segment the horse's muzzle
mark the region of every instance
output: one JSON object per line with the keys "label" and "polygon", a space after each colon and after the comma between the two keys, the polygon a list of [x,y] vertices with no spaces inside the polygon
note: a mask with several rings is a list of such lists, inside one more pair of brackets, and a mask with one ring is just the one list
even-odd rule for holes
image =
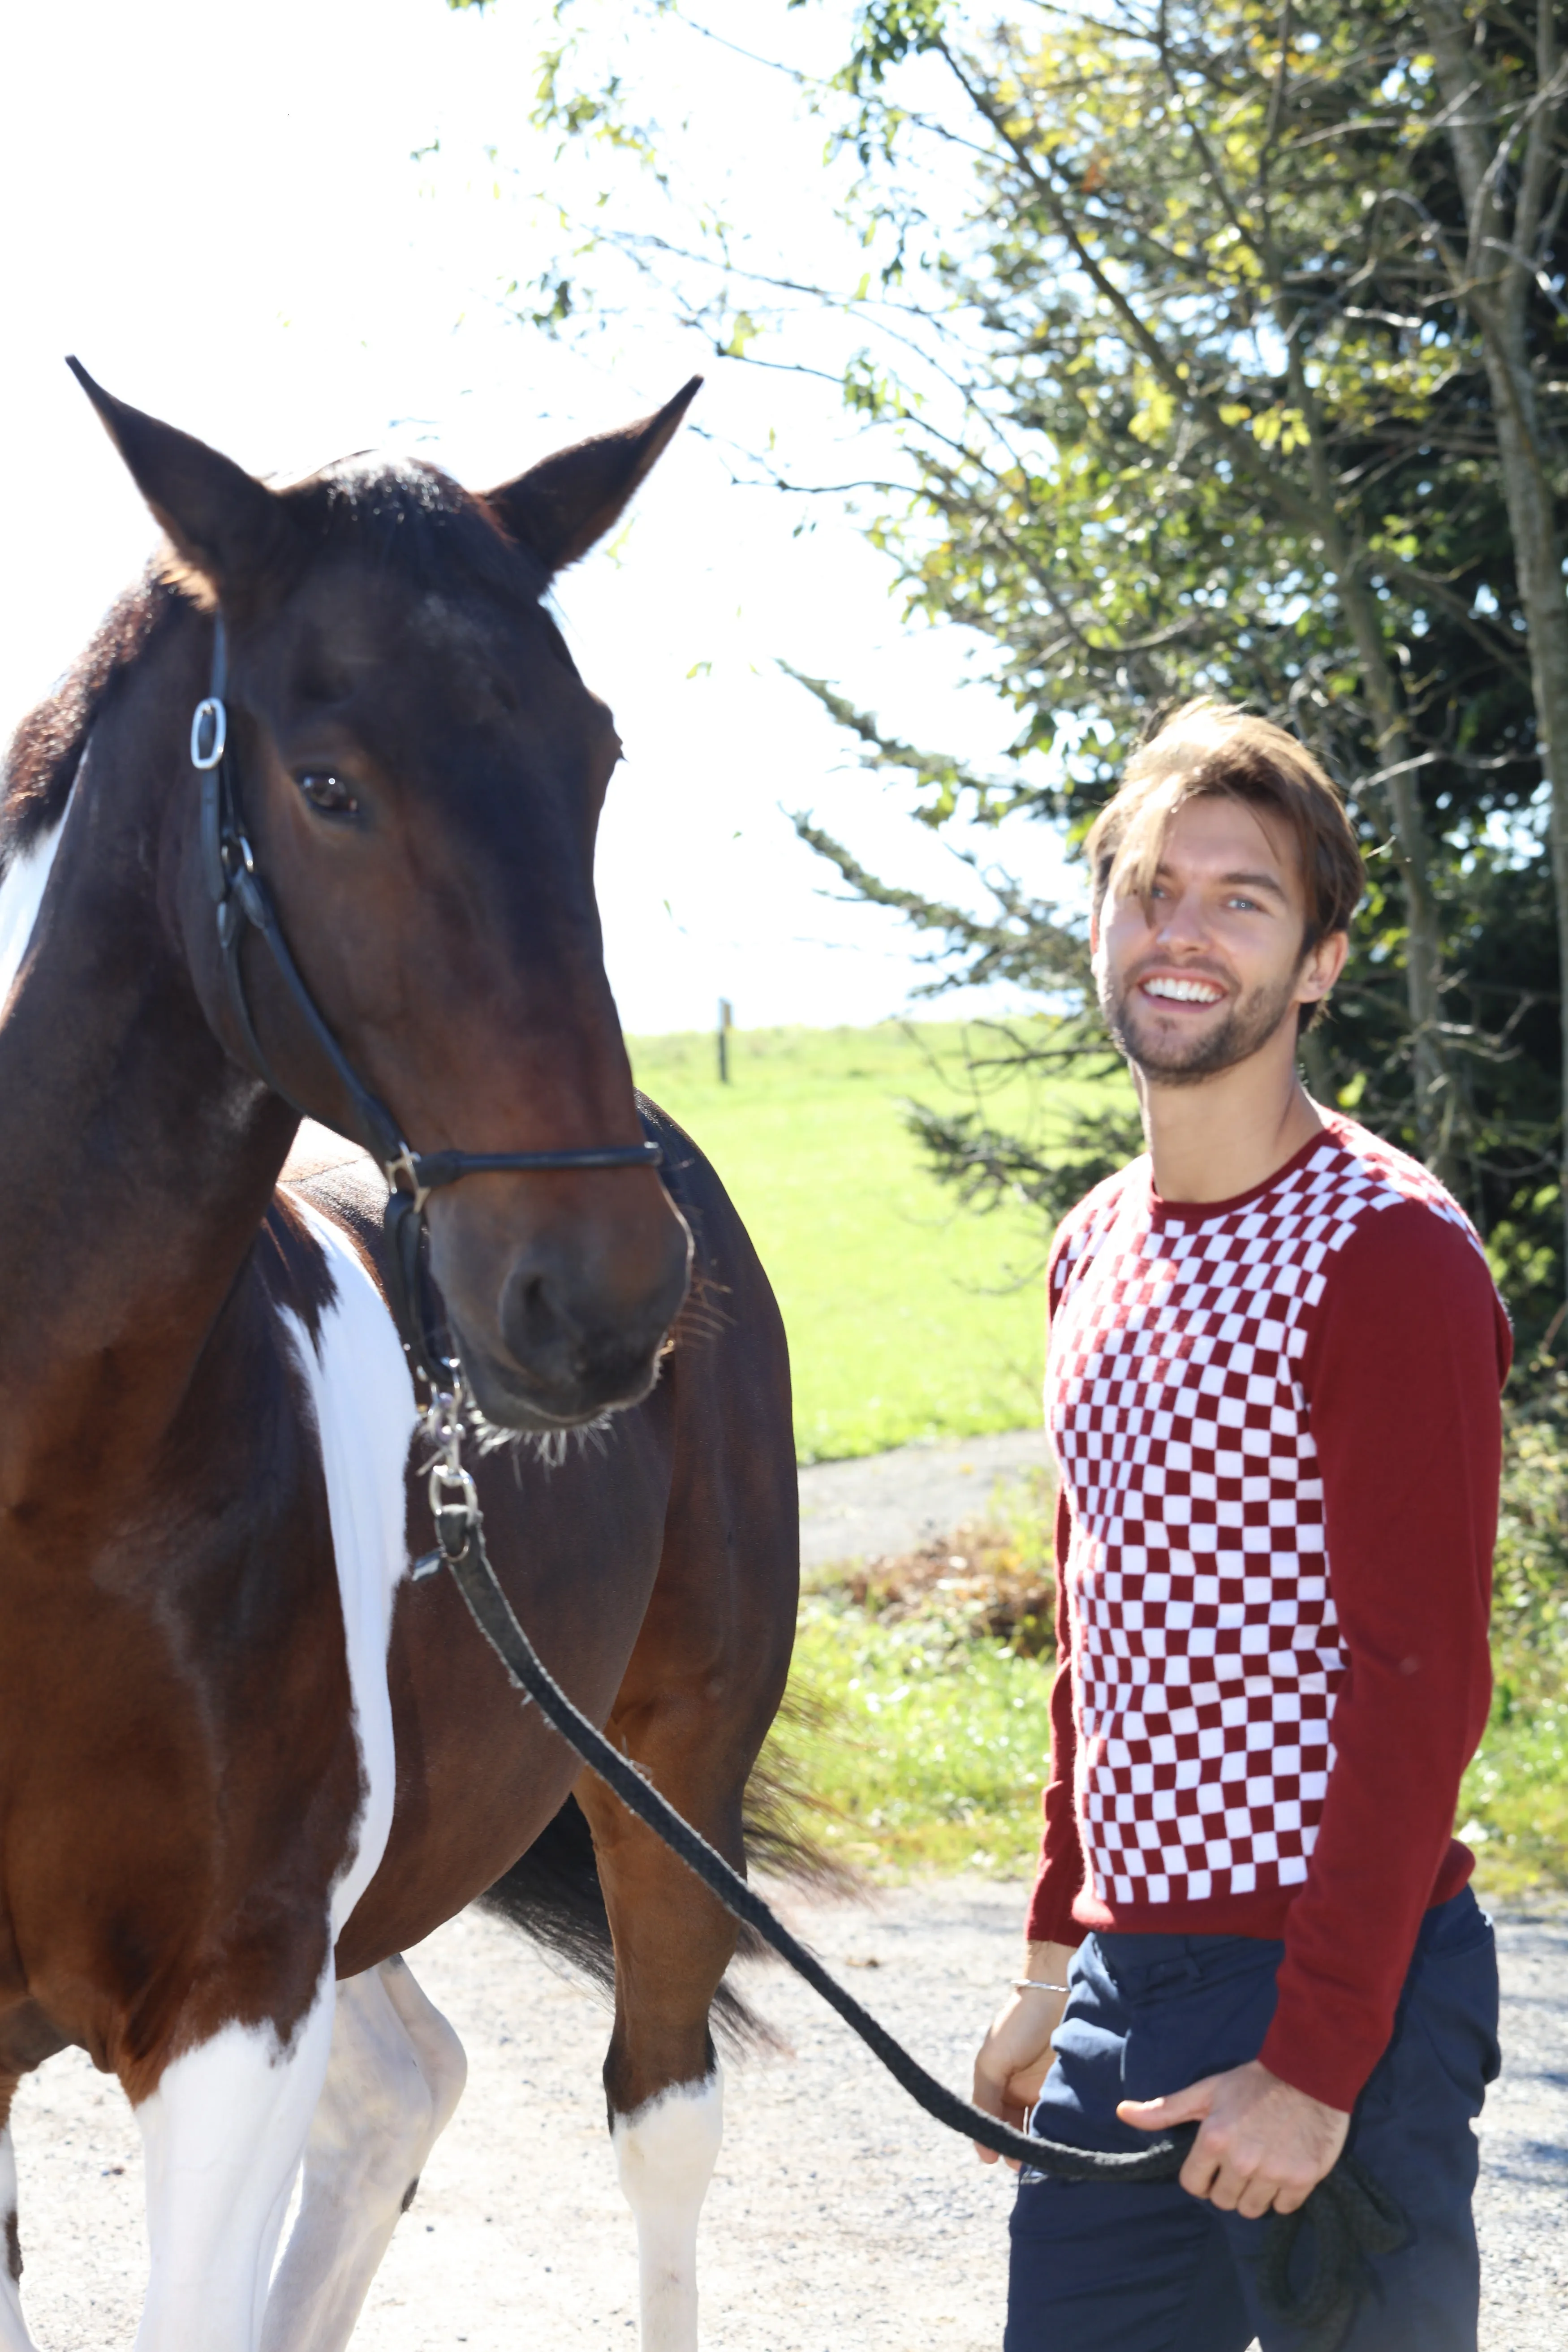
{"label": "horse's muzzle", "polygon": [[484,1417],[498,1426],[533,1431],[577,1425],[642,1401],[654,1384],[661,1349],[686,1297],[691,1243],[683,1221],[672,1212],[659,1219],[656,1231],[628,1234],[613,1221],[607,1225],[547,1227],[537,1233],[500,1268],[491,1313],[483,1313],[488,1285],[460,1278],[447,1286],[447,1305],[468,1384]]}

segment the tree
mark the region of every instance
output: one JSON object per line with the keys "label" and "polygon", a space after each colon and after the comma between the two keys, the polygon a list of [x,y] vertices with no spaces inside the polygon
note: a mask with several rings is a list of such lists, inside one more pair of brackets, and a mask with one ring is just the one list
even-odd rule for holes
{"label": "tree", "polygon": [[[1100,722],[1110,742],[1059,804],[1098,796],[1148,704],[1205,688],[1259,704],[1297,727],[1342,774],[1370,837],[1388,832],[1399,871],[1374,888],[1365,944],[1316,1078],[1415,1143],[1512,1254],[1515,1277],[1541,1281],[1541,1199],[1561,1094],[1543,1078],[1555,1051],[1551,905],[1528,817],[1539,783],[1539,711],[1521,655],[1519,564],[1483,361],[1447,246],[1463,205],[1435,118],[1432,62],[1412,55],[1402,13],[1206,8],[1150,19],[1054,23],[1037,42],[1003,32],[982,58],[956,47],[930,11],[921,30],[994,133],[979,236],[940,273],[981,329],[987,360],[965,441],[921,447],[921,501],[938,526],[923,544],[907,522],[900,539],[915,599],[932,615],[983,628],[1004,652],[995,674],[1040,740],[1062,710]],[[1403,949],[1415,1086],[1409,1119],[1392,1094],[1386,975]],[[1525,321],[1537,375],[1554,368],[1559,314],[1544,300]],[[977,1133],[994,1170],[1010,1156]]]}
{"label": "tree", "polygon": [[[1229,0],[1073,15],[1029,5],[988,31],[942,0],[871,0],[837,81],[806,88],[862,167],[849,209],[879,263],[843,305],[846,399],[899,442],[875,532],[898,560],[914,610],[978,630],[994,650],[990,675],[1020,712],[1019,753],[1052,751],[1052,781],[995,780],[899,741],[820,680],[813,687],[878,763],[907,773],[917,813],[938,824],[961,802],[984,814],[1085,825],[1152,709],[1200,689],[1250,702],[1294,726],[1347,785],[1373,877],[1360,947],[1331,1026],[1310,1049],[1314,1084],[1420,1150],[1476,1213],[1538,1328],[1563,1288],[1562,942],[1568,942],[1568,803],[1551,746],[1568,743],[1568,610],[1555,535],[1563,376],[1561,79],[1551,10],[1522,29],[1502,10],[1431,0],[1424,21],[1385,0]],[[889,891],[822,828],[802,827],[857,890],[899,903],[942,942],[955,979],[1007,968],[1055,1002],[1084,999],[1082,945],[1003,877],[985,922]],[[742,274],[727,240],[637,231],[621,247],[682,287],[724,351],[778,324],[788,271]],[[1068,1171],[1034,1139],[993,1134],[979,1104],[966,1122],[925,1122],[931,1147],[973,1194],[1020,1182],[1049,1209]],[[563,49],[548,61],[542,110],[575,138],[607,130],[634,153],[658,153],[622,87],[587,89]],[[1095,1051],[1083,1022],[990,1040],[1003,1055]],[[1121,1139],[1089,1135],[1067,1150],[1074,1181]],[[921,154],[966,158],[969,202]],[[907,77],[922,59],[927,100],[910,103]]]}
{"label": "tree", "polygon": [[[1552,309],[1552,328],[1563,318],[1557,233],[1565,198],[1561,120],[1568,79],[1554,6],[1537,0],[1531,58],[1529,29],[1503,17],[1504,38],[1489,42],[1489,11],[1465,12],[1456,0],[1428,0],[1424,14],[1444,102],[1441,116],[1465,205],[1462,238],[1434,219],[1430,227],[1455,291],[1479,334],[1529,651],[1539,751],[1547,793],[1562,1000],[1568,1003],[1568,593],[1556,509],[1562,491],[1561,389],[1542,367],[1559,341],[1537,316],[1543,295]],[[1568,1026],[1563,1022],[1561,1101],[1568,1106]],[[1568,1218],[1568,1131],[1562,1144],[1563,1213]]]}

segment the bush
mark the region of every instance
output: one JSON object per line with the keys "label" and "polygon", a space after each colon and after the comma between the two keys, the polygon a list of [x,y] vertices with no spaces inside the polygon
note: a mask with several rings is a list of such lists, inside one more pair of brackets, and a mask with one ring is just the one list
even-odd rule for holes
{"label": "bush", "polygon": [[1498,1895],[1513,1896],[1568,1885],[1568,1378],[1554,1369],[1507,1418],[1507,1447],[1494,1575],[1493,1647],[1495,1693],[1489,1729],[1463,1784],[1459,1832],[1479,1852],[1478,1885]]}

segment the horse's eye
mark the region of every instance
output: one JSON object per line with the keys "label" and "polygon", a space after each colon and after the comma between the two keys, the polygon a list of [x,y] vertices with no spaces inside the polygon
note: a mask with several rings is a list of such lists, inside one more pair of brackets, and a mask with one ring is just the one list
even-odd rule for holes
{"label": "horse's eye", "polygon": [[343,780],[329,772],[312,772],[299,777],[300,789],[310,805],[320,814],[339,816],[351,816],[358,813],[359,803],[352,789]]}

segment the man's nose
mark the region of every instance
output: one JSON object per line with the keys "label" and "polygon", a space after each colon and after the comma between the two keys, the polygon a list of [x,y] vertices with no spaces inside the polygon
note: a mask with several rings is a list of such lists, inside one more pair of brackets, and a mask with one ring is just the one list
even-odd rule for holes
{"label": "man's nose", "polygon": [[1161,945],[1173,950],[1190,950],[1206,945],[1208,936],[1205,911],[1201,893],[1194,890],[1173,894],[1157,905],[1154,934]]}

